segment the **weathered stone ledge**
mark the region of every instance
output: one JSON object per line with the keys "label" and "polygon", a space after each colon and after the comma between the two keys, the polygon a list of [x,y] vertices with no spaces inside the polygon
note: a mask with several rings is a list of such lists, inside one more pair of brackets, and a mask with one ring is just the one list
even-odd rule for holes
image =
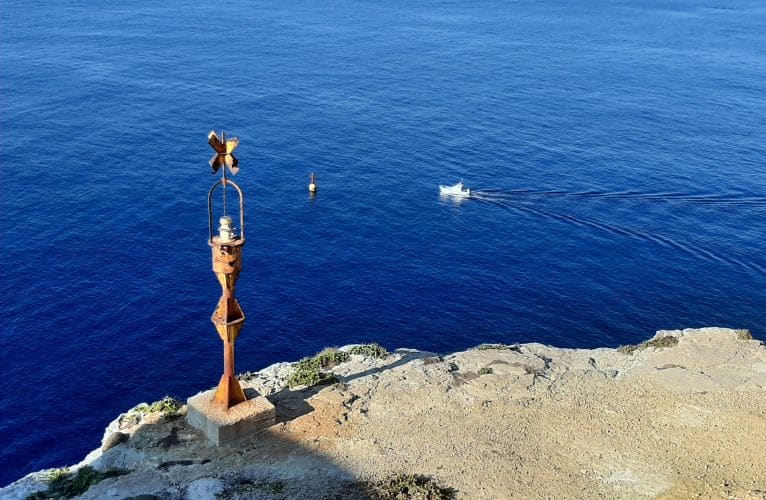
{"label": "weathered stone ledge", "polygon": [[[97,471],[124,471],[124,475],[103,479],[85,492],[83,498],[208,498],[365,498],[369,493],[362,484],[401,473],[424,474],[455,490],[457,498],[562,498],[711,497],[766,498],[766,348],[737,329],[707,328],[658,332],[653,339],[633,349],[563,349],[537,344],[487,346],[443,356],[403,348],[383,359],[354,355],[331,370],[337,384],[291,390],[287,386],[294,369],[290,363],[278,363],[249,376],[243,385],[264,394],[277,406],[277,424],[268,430],[225,446],[215,447],[185,423],[183,407],[177,415],[132,411],[118,417],[106,430],[102,445],[72,469],[88,465]],[[21,498],[48,487],[43,471],[29,475],[0,491],[1,498]]]}

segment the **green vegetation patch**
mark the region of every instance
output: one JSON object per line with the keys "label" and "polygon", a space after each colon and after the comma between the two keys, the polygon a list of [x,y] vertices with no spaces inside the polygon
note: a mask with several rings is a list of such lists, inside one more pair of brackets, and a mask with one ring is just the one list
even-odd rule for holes
{"label": "green vegetation patch", "polygon": [[516,346],[509,345],[500,343],[493,344],[489,343],[484,343],[474,347],[474,350],[515,350]]}
{"label": "green vegetation patch", "polygon": [[[383,347],[376,343],[367,344],[354,346],[345,352],[334,348],[327,348],[312,357],[305,358],[293,365],[297,370],[289,380],[289,384],[291,388],[303,385],[310,386],[338,381],[333,377],[322,372],[349,360],[351,355],[359,355],[370,358],[379,359],[386,359],[390,353]],[[247,371],[236,376],[243,381],[251,381],[258,377],[259,373]]]}
{"label": "green vegetation patch", "polygon": [[450,488],[444,487],[440,485],[433,479],[427,476],[412,474],[403,474],[368,484],[368,491],[371,497],[375,499],[388,500],[388,499],[395,500],[450,500],[455,498],[456,491]]}
{"label": "green vegetation patch", "polygon": [[43,480],[49,483],[60,481],[68,477],[71,473],[70,469],[66,468],[58,468],[47,471],[42,475]]}
{"label": "green vegetation patch", "polygon": [[749,330],[745,329],[738,329],[740,330],[735,330],[738,339],[741,340],[753,340],[753,338],[752,334]]}
{"label": "green vegetation patch", "polygon": [[27,500],[72,498],[83,494],[92,486],[108,478],[127,474],[131,471],[114,469],[103,472],[99,472],[89,466],[84,466],[75,473],[71,473],[68,469],[56,469],[50,472],[45,479],[49,484],[48,490],[37,492],[28,496]]}
{"label": "green vegetation patch", "polygon": [[650,347],[659,348],[673,347],[678,344],[679,341],[677,337],[671,336],[665,336],[654,339],[635,345],[627,345],[619,347],[617,350],[622,353],[631,355],[636,351],[645,349]]}
{"label": "green vegetation patch", "polygon": [[337,378],[325,372],[331,368],[350,359],[349,353],[332,348],[326,348],[319,353],[312,357],[304,358],[294,365],[296,371],[288,378],[288,385],[291,389],[300,386],[312,386],[337,382]]}
{"label": "green vegetation patch", "polygon": [[372,343],[368,344],[354,346],[350,349],[349,349],[348,353],[352,355],[361,355],[369,358],[380,359],[384,359],[389,356],[389,352],[383,347],[377,343]]}
{"label": "green vegetation patch", "polygon": [[488,366],[486,367],[482,367],[478,372],[479,375],[492,374],[493,372],[493,368]]}
{"label": "green vegetation patch", "polygon": [[171,396],[165,396],[165,397],[148,405],[144,403],[134,408],[134,411],[143,414],[151,414],[160,413],[164,416],[171,416],[177,414],[177,413],[183,405],[183,402]]}
{"label": "green vegetation patch", "polygon": [[311,387],[319,385],[327,385],[339,382],[339,381],[334,375],[312,369],[300,369],[288,378],[288,386],[292,389],[301,386]]}
{"label": "green vegetation patch", "polygon": [[298,367],[322,369],[330,369],[350,359],[350,354],[335,348],[324,348],[321,352],[310,358],[305,358],[298,363]]}

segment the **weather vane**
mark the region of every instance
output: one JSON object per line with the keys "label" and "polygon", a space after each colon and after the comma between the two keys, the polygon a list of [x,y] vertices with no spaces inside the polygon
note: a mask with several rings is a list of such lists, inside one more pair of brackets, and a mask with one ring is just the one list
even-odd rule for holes
{"label": "weather vane", "polygon": [[[223,175],[211,188],[208,195],[209,229],[209,244],[212,250],[212,260],[213,270],[222,288],[222,295],[211,318],[224,345],[224,373],[216,390],[213,402],[223,405],[227,409],[247,400],[235,375],[234,368],[234,344],[244,323],[245,316],[234,295],[236,282],[242,267],[242,249],[245,242],[244,229],[244,201],[242,191],[238,185],[227,178],[227,170],[234,174],[239,171],[237,158],[232,154],[240,141],[236,138],[227,140],[223,131],[220,137],[212,130],[208,136],[208,142],[217,153],[209,162],[214,174],[221,170]],[[239,234],[234,226],[232,217],[226,214],[226,190],[230,185],[237,191],[239,198]],[[223,214],[219,220],[218,236],[213,234],[213,193],[219,185],[223,189]]]}

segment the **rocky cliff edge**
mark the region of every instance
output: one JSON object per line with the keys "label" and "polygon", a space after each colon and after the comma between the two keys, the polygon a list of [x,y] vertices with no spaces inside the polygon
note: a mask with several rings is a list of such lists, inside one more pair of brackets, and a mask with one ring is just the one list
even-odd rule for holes
{"label": "rocky cliff edge", "polygon": [[94,477],[81,498],[367,498],[388,493],[369,487],[404,474],[419,474],[440,485],[436,495],[461,498],[688,498],[693,497],[766,498],[766,348],[745,331],[720,328],[661,331],[644,344],[616,349],[562,349],[539,344],[487,345],[445,356],[405,349],[380,357],[351,353],[324,371],[325,385],[289,389],[288,382],[295,384],[295,366],[284,362],[242,377],[244,387],[268,396],[277,408],[277,424],[268,430],[226,446],[214,447],[184,421],[183,408],[139,407],[119,416],[106,430],[101,447],[69,470],[34,472],[0,491],[0,498],[25,498],[37,492],[39,498],[64,476],[74,477],[79,469]]}

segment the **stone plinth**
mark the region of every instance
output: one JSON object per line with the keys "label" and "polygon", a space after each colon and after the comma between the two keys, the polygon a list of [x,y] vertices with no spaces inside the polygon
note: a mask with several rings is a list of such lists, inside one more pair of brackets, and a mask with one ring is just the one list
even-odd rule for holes
{"label": "stone plinth", "polygon": [[187,422],[192,426],[202,431],[210,441],[217,445],[225,444],[267,428],[274,424],[275,418],[275,406],[263,396],[254,396],[249,399],[226,410],[222,405],[213,402],[215,388],[198,394],[188,399],[187,404]]}

